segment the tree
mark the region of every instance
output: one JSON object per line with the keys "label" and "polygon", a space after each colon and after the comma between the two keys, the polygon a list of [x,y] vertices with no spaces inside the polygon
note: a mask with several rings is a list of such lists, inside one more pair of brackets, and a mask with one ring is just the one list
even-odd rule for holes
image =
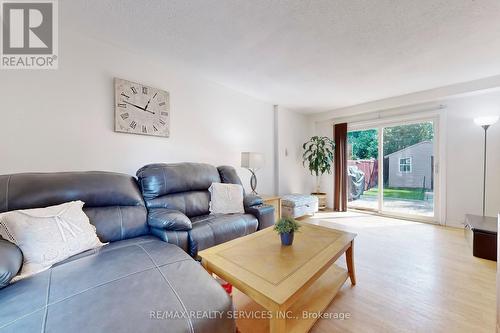
{"label": "tree", "polygon": [[384,142],[383,144],[384,156],[413,145],[423,141],[433,140],[434,132],[433,127],[433,123],[429,122],[421,123],[389,127],[384,128],[383,138]]}
{"label": "tree", "polygon": [[[423,141],[433,140],[434,132],[432,121],[431,122],[421,123],[388,127],[384,127],[383,138],[384,142],[383,151],[384,156],[400,150]],[[368,129],[370,130],[354,131],[348,132],[348,142],[352,148],[352,159],[378,159],[378,129]]]}
{"label": "tree", "polygon": [[378,130],[374,129],[369,130],[357,131],[348,132],[348,142],[352,148],[352,159],[377,159],[378,155]]}

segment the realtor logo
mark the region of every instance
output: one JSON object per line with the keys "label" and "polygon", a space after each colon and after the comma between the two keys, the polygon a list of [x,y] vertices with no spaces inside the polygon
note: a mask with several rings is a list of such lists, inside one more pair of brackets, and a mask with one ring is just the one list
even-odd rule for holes
{"label": "realtor logo", "polygon": [[0,12],[2,24],[1,58],[0,67],[3,69],[57,69],[58,63],[58,52],[57,0],[46,0],[42,1],[38,0],[24,1],[4,0],[0,1],[1,7]]}

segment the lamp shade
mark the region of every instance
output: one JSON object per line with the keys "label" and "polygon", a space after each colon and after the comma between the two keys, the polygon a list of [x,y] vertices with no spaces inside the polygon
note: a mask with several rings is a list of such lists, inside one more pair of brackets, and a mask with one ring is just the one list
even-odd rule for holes
{"label": "lamp shade", "polygon": [[499,120],[499,116],[487,116],[485,117],[478,117],[474,119],[474,123],[479,126],[489,126],[494,124]]}
{"label": "lamp shade", "polygon": [[264,165],[264,155],[260,153],[252,152],[242,152],[241,155],[241,167],[249,169],[258,169],[263,167]]}

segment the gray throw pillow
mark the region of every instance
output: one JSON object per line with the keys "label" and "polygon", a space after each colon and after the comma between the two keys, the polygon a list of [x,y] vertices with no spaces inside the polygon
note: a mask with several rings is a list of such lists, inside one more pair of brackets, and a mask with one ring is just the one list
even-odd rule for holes
{"label": "gray throw pillow", "polygon": [[242,185],[234,184],[212,183],[209,189],[210,195],[210,204],[209,206],[211,214],[225,214],[244,213],[243,196],[243,189]]}

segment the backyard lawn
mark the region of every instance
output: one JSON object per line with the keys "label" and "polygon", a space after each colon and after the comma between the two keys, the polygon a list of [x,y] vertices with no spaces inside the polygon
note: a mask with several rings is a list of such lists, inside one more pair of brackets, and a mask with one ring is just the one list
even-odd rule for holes
{"label": "backyard lawn", "polygon": [[[411,188],[384,188],[384,198],[392,198],[412,200],[424,200],[425,193],[421,189]],[[363,195],[370,196],[376,196],[378,193],[378,188],[375,187],[363,192]]]}

